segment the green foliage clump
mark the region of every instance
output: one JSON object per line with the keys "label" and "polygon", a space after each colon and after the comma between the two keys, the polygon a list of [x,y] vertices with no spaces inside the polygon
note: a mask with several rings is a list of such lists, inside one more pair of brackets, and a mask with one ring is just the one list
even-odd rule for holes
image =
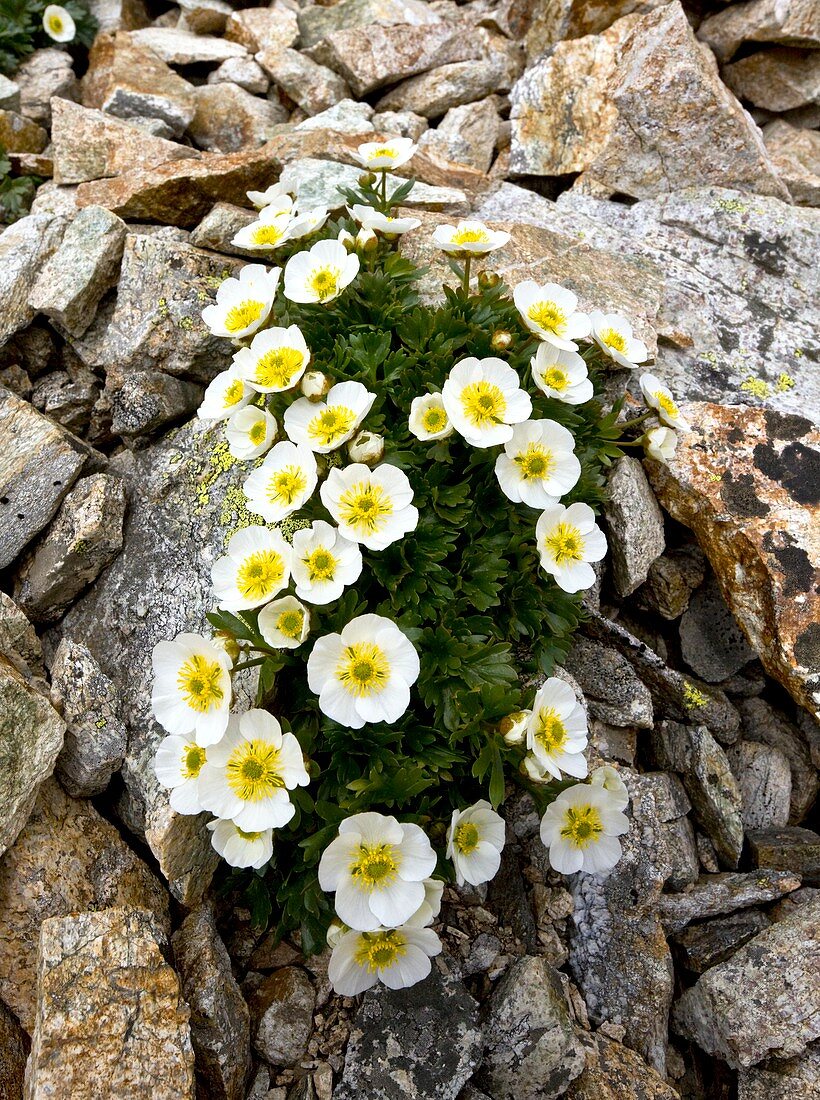
{"label": "green foliage clump", "polygon": [[[41,0],[0,0],[0,74],[11,75],[20,62],[36,49],[47,46],[58,46],[45,33],[42,26],[42,16],[47,4]],[[89,48],[97,31],[97,24],[87,7],[76,0],[66,0],[60,5],[73,17],[76,27],[76,34],[72,44]]]}
{"label": "green foliage clump", "polygon": [[31,176],[12,177],[11,172],[11,164],[2,146],[0,146],[0,226],[8,225],[25,215],[30,207],[39,181],[37,177]]}

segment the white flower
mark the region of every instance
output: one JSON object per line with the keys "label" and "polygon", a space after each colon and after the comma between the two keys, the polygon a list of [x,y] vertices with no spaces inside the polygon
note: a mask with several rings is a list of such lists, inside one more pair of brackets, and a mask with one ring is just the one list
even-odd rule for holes
{"label": "white flower", "polygon": [[407,138],[398,137],[391,140],[379,142],[369,142],[359,145],[356,155],[360,163],[366,168],[377,171],[384,171],[402,166],[412,158],[417,149],[417,145]]}
{"label": "white flower", "polygon": [[399,235],[416,228],[421,225],[420,219],[411,217],[399,218],[394,218],[380,212],[369,206],[358,204],[348,208],[351,215],[361,226],[367,229],[385,234]]}
{"label": "white flower", "polygon": [[552,420],[528,420],[515,426],[512,437],[504,446],[504,452],[496,459],[495,470],[501,489],[511,501],[524,503],[534,508],[544,508],[556,503],[557,499],[571,490],[577,482],[581,472],[581,464],[574,452],[575,438],[569,430]]}
{"label": "white flower", "polygon": [[563,772],[579,779],[587,775],[587,763],[582,751],[587,747],[587,719],[583,708],[577,699],[573,690],[565,681],[550,676],[536,694],[527,729],[527,745],[538,765],[556,779],[560,779]]}
{"label": "white flower", "polygon": [[296,594],[300,598],[314,604],[327,604],[339,598],[346,586],[354,583],[360,575],[363,565],[361,552],[357,544],[346,539],[334,527],[322,520],[317,520],[308,528],[297,531],[293,536],[292,551],[292,570]]}
{"label": "white flower", "polygon": [[379,981],[393,989],[407,988],[425,979],[431,972],[430,958],[439,954],[443,948],[438,936],[431,928],[407,926],[394,929],[376,929],[369,932],[349,931],[340,937],[334,947],[328,967],[328,977],[335,992],[344,996],[354,996],[370,988]]}
{"label": "white flower", "polygon": [[409,423],[409,430],[417,438],[423,441],[438,440],[449,436],[455,431],[448,417],[441,393],[431,393],[414,398],[411,404]]}
{"label": "white flower", "polygon": [[602,786],[611,794],[614,807],[619,810],[624,810],[629,803],[629,797],[628,790],[619,773],[615,768],[609,765],[603,765],[595,769],[590,776],[590,781],[593,786]]}
{"label": "white flower", "polygon": [[605,353],[616,362],[625,367],[630,368],[645,361],[648,357],[646,345],[641,341],[633,337],[632,327],[629,321],[618,313],[606,314],[599,311],[592,311],[589,316],[592,338]]}
{"label": "white flower", "polygon": [[247,405],[254,398],[254,392],[246,383],[236,365],[232,366],[215,377],[209,384],[197,413],[199,418],[205,420],[220,420],[228,418]]}
{"label": "white flower", "polygon": [[587,504],[577,503],[567,507],[557,504],[549,507],[541,514],[536,525],[536,539],[542,568],[553,577],[560,588],[565,592],[572,593],[592,587],[595,582],[595,571],[589,563],[599,561],[605,556],[607,549],[606,538],[596,523],[592,509]]}
{"label": "white flower", "polygon": [[57,5],[48,5],[43,11],[42,23],[45,33],[53,40],[60,43],[66,43],[71,41],[75,38],[76,28],[74,20],[70,14],[64,7]]}
{"label": "white flower", "polygon": [[256,334],[249,347],[240,349],[234,356],[233,362],[249,386],[255,391],[266,393],[282,392],[294,388],[302,377],[310,359],[310,353],[301,330],[295,324],[288,327],[272,327]]}
{"label": "white flower", "polygon": [[452,255],[484,255],[507,244],[510,239],[510,233],[492,230],[479,221],[460,221],[457,226],[446,224],[438,226],[433,233],[433,242],[446,253]]}
{"label": "white flower", "polygon": [[348,443],[347,452],[352,463],[363,463],[372,466],[379,462],[384,454],[385,444],[384,437],[376,433],[366,430],[362,430]]}
{"label": "white flower", "polygon": [[612,794],[603,787],[598,785],[578,784],[561,792],[545,812],[540,829],[541,840],[549,850],[550,865],[559,873],[568,874],[582,870],[591,874],[610,870],[618,861],[622,853],[621,844],[617,838],[629,830],[628,820],[619,808]]}
{"label": "white flower", "polygon": [[515,745],[523,742],[528,726],[531,712],[528,708],[508,714],[499,724],[499,729],[507,745]]}
{"label": "white flower", "polygon": [[202,313],[202,319],[213,335],[241,339],[257,331],[268,318],[276,293],[281,272],[279,268],[268,269],[262,264],[248,264],[241,269],[238,279],[230,278],[222,282],[217,291],[215,303],[206,307]]}
{"label": "white flower", "polygon": [[296,214],[289,228],[289,240],[295,240],[317,231],[323,227],[329,216],[329,210],[325,207],[316,207]]}
{"label": "white flower", "polygon": [[362,251],[373,251],[377,248],[378,242],[376,234],[372,229],[366,228],[361,228],[357,233],[355,239],[355,244],[356,248]]}
{"label": "white flower", "polygon": [[532,780],[537,783],[546,784],[553,782],[554,776],[531,754],[526,754],[521,766],[525,774]]}
{"label": "white flower", "polygon": [[203,809],[199,797],[199,776],[206,761],[206,748],[198,745],[188,737],[177,735],[169,735],[159,744],[154,760],[154,771],[160,783],[171,790],[170,801],[171,808],[181,814],[199,814]]}
{"label": "white flower", "polygon": [[647,430],[643,438],[644,449],[647,456],[659,462],[666,464],[673,458],[676,451],[678,439],[677,434],[673,429],[661,426]]}
{"label": "white flower", "polygon": [[577,352],[559,349],[544,340],[539,345],[537,352],[530,362],[534,383],[546,396],[573,405],[581,404],[591,400],[594,394],[593,384],[589,378],[585,361]]}
{"label": "white flower", "polygon": [[272,856],[273,848],[272,838],[273,830],[269,828],[259,831],[246,831],[239,828],[232,820],[218,820],[209,823],[207,827],[212,833],[211,839],[213,848],[232,866],[259,869],[269,862]]}
{"label": "white flower", "polygon": [[452,368],[442,390],[442,400],[449,418],[455,428],[471,445],[482,448],[505,443],[513,437],[512,425],[526,420],[531,415],[532,405],[529,395],[521,388],[519,379],[514,369],[501,359],[494,357],[478,358],[470,357],[462,360]]}
{"label": "white flower", "polygon": [[233,611],[255,608],[268,602],[289,584],[291,548],[280,532],[263,526],[249,526],[235,532],[229,541],[226,554],[215,561],[211,570],[212,584],[221,608]]}
{"label": "white flower", "polygon": [[317,370],[309,370],[303,376],[300,385],[300,389],[303,395],[312,401],[317,402],[323,398],[329,391],[333,384],[332,379],[321,371]]}
{"label": "white flower", "polygon": [[427,927],[438,917],[441,908],[444,886],[444,881],[427,877],[423,883],[425,890],[425,898],[418,910],[406,921],[406,925],[414,927]]}
{"label": "white flower", "polygon": [[373,614],[365,614],[352,619],[340,632],[327,635],[316,641],[307,663],[308,686],[319,698],[319,707],[323,713],[337,722],[352,729],[362,728],[366,722],[396,722],[406,710],[410,701],[410,687],[419,676],[419,659],[415,648],[403,632],[388,618]]}
{"label": "white flower", "polygon": [[319,886],[326,892],[335,892],[335,908],[340,919],[356,931],[373,931],[381,927],[395,928],[403,924],[415,914],[425,900],[424,880],[434,871],[436,856],[425,833],[418,825],[399,823],[394,817],[372,812],[355,814],[340,823],[338,835],[323,852],[318,869]]}
{"label": "white flower", "polygon": [[462,886],[466,882],[472,885],[479,885],[492,879],[500,868],[501,852],[505,843],[505,824],[500,815],[493,810],[489,802],[482,800],[462,811],[454,810],[447,833],[446,855],[454,864],[457,883]]}
{"label": "white flower", "polygon": [[183,632],[172,641],[161,641],[154,648],[152,656],[153,671],[152,710],[155,718],[168,733],[183,736],[193,734],[197,743],[204,746],[212,745],[221,738],[228,724],[231,689],[230,670],[232,662],[227,653],[202,636]]}
{"label": "white flower", "polygon": [[274,648],[298,648],[308,637],[310,626],[310,614],[302,603],[293,596],[289,595],[269,603],[260,612],[258,618],[258,628],[265,642]]}
{"label": "white flower", "polygon": [[294,204],[294,199],[281,183],[277,182],[267,188],[264,192],[250,191],[246,193],[249,200],[258,208],[272,207],[281,212],[290,212]]}
{"label": "white flower", "polygon": [[329,453],[351,438],[370,410],[376,397],[363,384],[353,381],[344,381],[332,386],[323,402],[314,402],[304,397],[297,400],[288,407],[284,415],[284,427],[288,436],[294,443],[303,445],[318,453]]}
{"label": "white flower", "polygon": [[282,732],[279,722],[266,711],[253,708],[238,718],[232,718],[224,738],[209,750],[208,759],[200,774],[199,793],[203,807],[219,818],[232,820],[243,831],[259,831],[283,826],[294,816],[295,808],[288,797],[288,791],[298,786],[308,786],[309,780],[300,746],[294,734]]}
{"label": "white flower", "polygon": [[243,489],[248,501],[248,509],[271,523],[278,522],[300,508],[310,498],[317,483],[318,476],[315,456],[309,448],[295,445],[288,441],[280,441],[268,452],[263,463],[251,473],[244,483]]}
{"label": "white flower", "polygon": [[643,374],[640,379],[640,386],[647,406],[657,411],[660,421],[670,427],[686,432],[692,430],[675,402],[671,392],[661,381],[651,374]]}
{"label": "white flower", "polygon": [[291,239],[292,214],[288,211],[279,209],[275,204],[262,209],[257,220],[241,228],[232,239],[232,245],[248,250],[268,251],[279,247]]}
{"label": "white flower", "polygon": [[267,451],[276,439],[278,429],[275,418],[266,410],[253,406],[247,406],[236,413],[227,421],[225,430],[231,456],[239,460],[248,460],[260,457]]}
{"label": "white flower", "polygon": [[355,246],[355,236],[347,230],[343,229],[338,232],[337,240],[349,251]]}
{"label": "white flower", "polygon": [[577,297],[573,292],[554,283],[538,284],[530,279],[521,283],[514,289],[513,296],[515,304],[528,328],[542,338],[560,349],[577,351],[576,339],[589,335],[590,321],[588,316],[577,311]]}
{"label": "white flower", "polygon": [[338,525],[342,535],[373,550],[382,550],[417,527],[419,510],[412,504],[413,490],[405,473],[389,463],[383,463],[372,470],[364,464],[354,463],[342,469],[332,468],[320,489],[320,499]]}
{"label": "white flower", "polygon": [[355,279],[361,263],[356,253],[348,253],[343,244],[333,240],[323,240],[316,243],[308,250],[296,254],[286,263],[284,291],[285,297],[296,303],[326,303],[335,299]]}

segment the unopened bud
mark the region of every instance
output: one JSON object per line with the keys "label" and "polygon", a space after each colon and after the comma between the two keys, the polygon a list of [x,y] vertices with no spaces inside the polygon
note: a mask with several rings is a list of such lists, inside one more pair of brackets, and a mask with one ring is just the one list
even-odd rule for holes
{"label": "unopened bud", "polygon": [[485,270],[479,273],[478,280],[478,285],[480,289],[494,289],[500,282],[500,276],[495,272]]}
{"label": "unopened bud", "polygon": [[360,176],[358,181],[361,187],[373,186],[376,182],[377,178],[374,172],[367,172]]}
{"label": "unopened bud", "polygon": [[326,938],[327,944],[331,949],[335,948],[339,941],[346,933],[350,929],[340,921],[333,920],[327,929]]}
{"label": "unopened bud", "polygon": [[498,329],[493,332],[491,340],[491,347],[496,351],[505,351],[509,349],[513,341],[513,334],[507,330]]}
{"label": "unopened bud", "polygon": [[332,385],[332,381],[324,372],[317,370],[309,370],[303,376],[301,380],[300,387],[302,394],[311,401],[316,402],[320,401],[328,392]]}
{"label": "unopened bud", "polygon": [[531,714],[531,710],[521,710],[511,713],[500,721],[498,728],[508,746],[518,744],[523,741]]}
{"label": "unopened bud", "polygon": [[378,462],[384,454],[384,438],[380,435],[363,429],[348,443],[348,453],[352,462],[359,462],[372,465]]}
{"label": "unopened bud", "polygon": [[520,772],[535,782],[542,783],[547,783],[551,781],[551,778],[531,754],[525,757],[520,766]]}
{"label": "unopened bud", "polygon": [[358,250],[369,252],[374,251],[378,245],[378,241],[375,232],[371,229],[367,228],[363,228],[358,231],[356,238],[356,246]]}
{"label": "unopened bud", "polygon": [[345,248],[348,252],[352,252],[355,247],[355,237],[348,230],[342,229],[338,235],[338,240]]}
{"label": "unopened bud", "polygon": [[232,662],[237,660],[240,654],[240,647],[236,639],[233,634],[226,630],[219,630],[214,633],[212,640],[214,645],[224,650],[232,660]]}

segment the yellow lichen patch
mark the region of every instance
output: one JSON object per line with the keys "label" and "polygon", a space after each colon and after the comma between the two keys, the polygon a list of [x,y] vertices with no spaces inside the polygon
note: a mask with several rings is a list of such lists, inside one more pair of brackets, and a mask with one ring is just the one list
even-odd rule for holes
{"label": "yellow lichen patch", "polygon": [[695,687],[690,682],[686,681],[683,688],[683,703],[687,710],[694,710],[699,709],[707,705],[709,701],[707,696],[705,695]]}

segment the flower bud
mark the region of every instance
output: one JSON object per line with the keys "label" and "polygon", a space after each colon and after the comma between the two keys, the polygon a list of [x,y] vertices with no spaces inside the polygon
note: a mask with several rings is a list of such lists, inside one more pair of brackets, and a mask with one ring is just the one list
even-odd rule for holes
{"label": "flower bud", "polygon": [[380,461],[384,453],[384,438],[380,435],[363,429],[348,443],[348,454],[352,462],[359,462],[372,465]]}
{"label": "flower bud", "polygon": [[535,782],[545,784],[550,782],[551,778],[532,755],[527,755],[522,762],[519,769],[521,773]]}
{"label": "flower bud", "polygon": [[375,173],[371,172],[365,172],[359,177],[358,181],[361,187],[373,186],[376,182],[377,178]]}
{"label": "flower bud", "polygon": [[478,278],[478,287],[483,290],[495,288],[500,282],[500,276],[495,272],[485,270],[479,273]]}
{"label": "flower bud", "polygon": [[505,351],[509,349],[513,341],[513,334],[507,330],[502,329],[498,329],[493,332],[491,340],[491,346],[494,351]]}
{"label": "flower bud", "polygon": [[361,228],[356,235],[356,246],[359,251],[371,252],[377,248],[378,242],[375,232],[371,229],[367,228]]}
{"label": "flower bud", "polygon": [[520,710],[507,715],[499,724],[499,731],[508,745],[514,745],[519,744],[523,741],[531,714],[531,710]]}
{"label": "flower bud", "polygon": [[329,926],[326,934],[327,946],[333,949],[342,937],[349,930],[348,926],[337,920],[333,920]]}
{"label": "flower bud", "polygon": [[314,402],[320,401],[328,392],[332,385],[332,381],[324,372],[317,370],[309,370],[303,376],[301,380],[300,387],[302,394],[310,400]]}
{"label": "flower bud", "polygon": [[348,230],[342,229],[338,235],[338,241],[345,247],[348,252],[352,252],[355,247],[355,237]]}
{"label": "flower bud", "polygon": [[233,634],[226,630],[219,630],[214,633],[212,640],[214,645],[222,649],[226,652],[233,662],[237,660],[241,652],[239,644]]}

